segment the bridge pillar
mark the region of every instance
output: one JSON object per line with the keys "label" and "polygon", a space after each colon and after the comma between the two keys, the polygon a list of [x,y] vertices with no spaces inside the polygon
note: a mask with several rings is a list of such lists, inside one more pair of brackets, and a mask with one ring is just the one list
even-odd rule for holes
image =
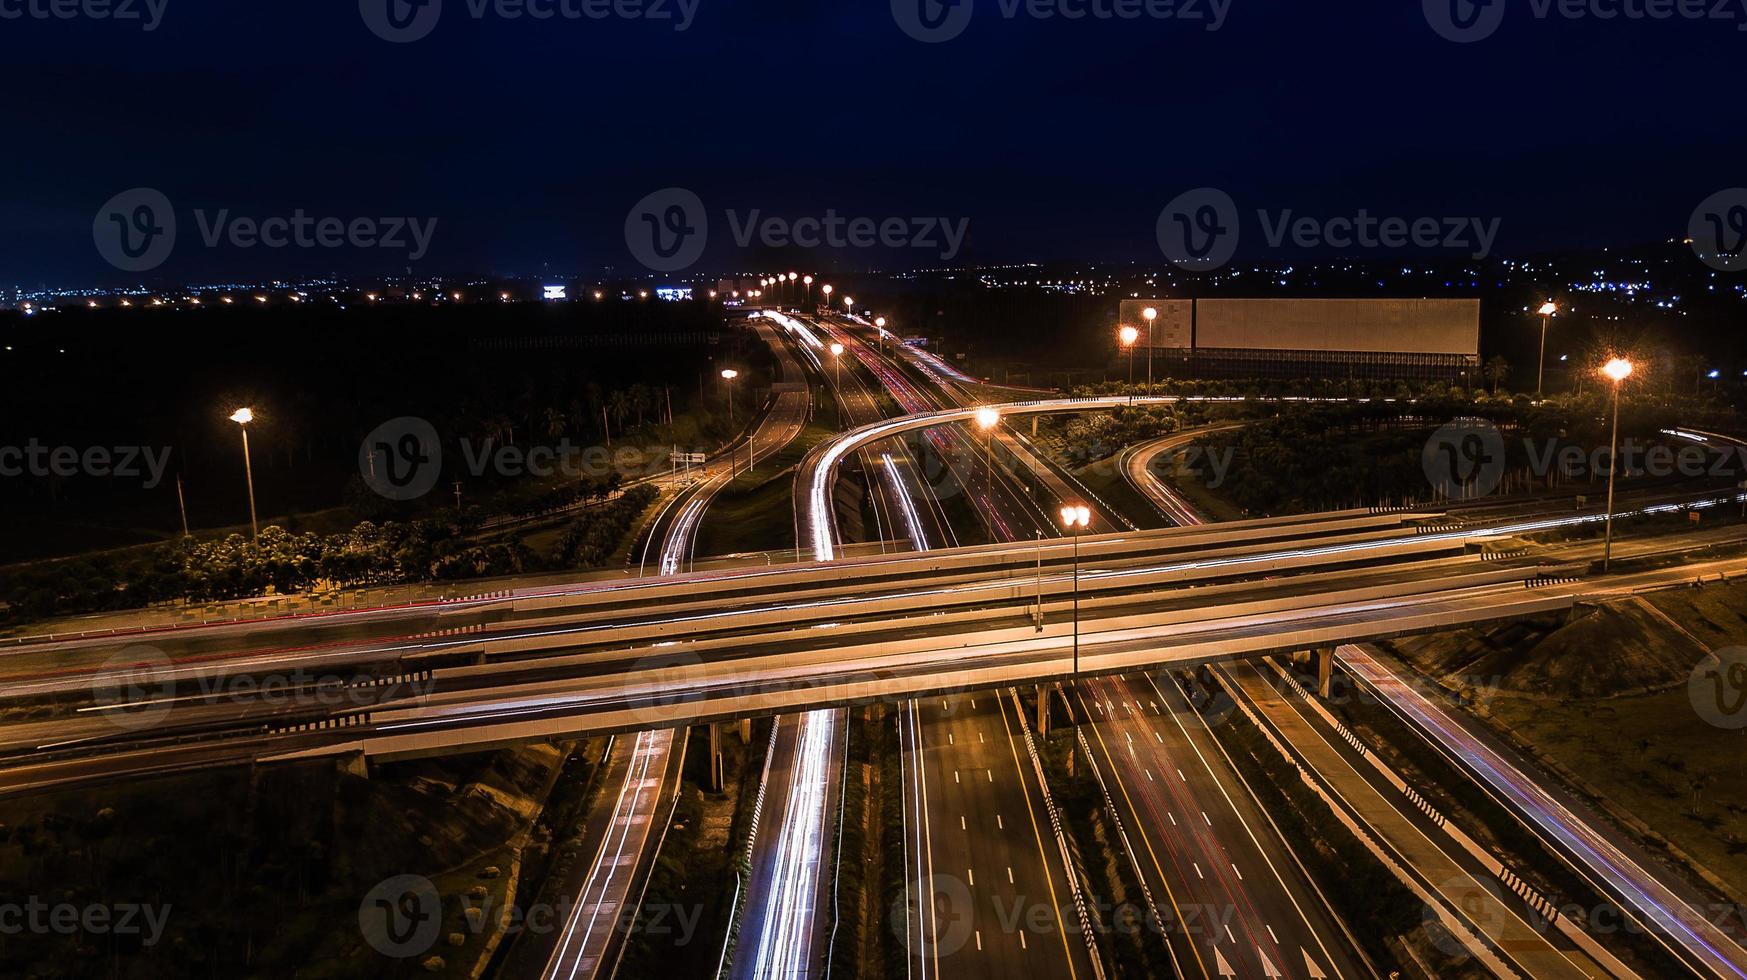
{"label": "bridge pillar", "polygon": [[370,776],[368,758],[362,751],[350,753],[344,756],[340,764],[341,769],[344,774],[367,780]]}
{"label": "bridge pillar", "polygon": [[1038,435],[1038,427],[1040,416],[1033,415],[1031,421],[1031,437],[1035,440]]}
{"label": "bridge pillar", "polygon": [[1331,696],[1334,653],[1334,648],[1319,648],[1314,653],[1317,677],[1317,689],[1320,697],[1327,699]]}
{"label": "bridge pillar", "polygon": [[711,792],[720,792],[723,786],[724,766],[722,752],[722,724],[718,722],[712,722],[709,727],[709,778]]}
{"label": "bridge pillar", "polygon": [[1049,702],[1050,696],[1050,688],[1044,684],[1038,684],[1036,688],[1037,708],[1037,718],[1036,725],[1039,737],[1048,735],[1050,710]]}
{"label": "bridge pillar", "polygon": [[750,718],[743,718],[738,723],[739,734],[743,744],[750,744],[752,739],[752,723]]}

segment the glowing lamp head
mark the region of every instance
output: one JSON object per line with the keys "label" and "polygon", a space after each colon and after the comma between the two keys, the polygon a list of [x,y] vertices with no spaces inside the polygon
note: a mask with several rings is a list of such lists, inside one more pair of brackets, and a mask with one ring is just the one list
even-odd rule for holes
{"label": "glowing lamp head", "polygon": [[874,322],[876,327],[882,330],[886,327],[888,321],[883,317],[878,317]]}
{"label": "glowing lamp head", "polygon": [[825,284],[822,288],[823,293],[828,297],[833,291],[833,287],[829,284]]}
{"label": "glowing lamp head", "polygon": [[1155,320],[1158,317],[1157,309],[1150,307],[1143,309],[1142,314],[1143,318],[1150,322]]}
{"label": "glowing lamp head", "polygon": [[814,282],[814,278],[810,275],[803,277],[803,284],[810,286]]}
{"label": "glowing lamp head", "polygon": [[1555,303],[1548,301],[1541,306],[1538,311],[1540,315],[1547,316],[1554,315],[1557,311],[1557,307]]}
{"label": "glowing lamp head", "polygon": [[1082,529],[1088,527],[1091,519],[1089,508],[1083,505],[1069,505],[1061,508],[1060,514],[1064,528],[1071,530]]}
{"label": "glowing lamp head", "polygon": [[1119,340],[1124,347],[1129,347],[1134,345],[1137,341],[1139,337],[1139,332],[1135,327],[1124,325],[1119,329]]}
{"label": "glowing lamp head", "polygon": [[253,421],[254,416],[250,408],[244,407],[237,410],[228,417],[230,421],[245,425]]}
{"label": "glowing lamp head", "polygon": [[1603,375],[1617,384],[1622,382],[1633,374],[1634,366],[1630,361],[1622,358],[1615,358],[1606,363],[1600,371]]}
{"label": "glowing lamp head", "polygon": [[990,430],[997,426],[1001,420],[1001,415],[997,410],[991,407],[983,407],[976,410],[975,417],[976,424],[985,431]]}
{"label": "glowing lamp head", "polygon": [[787,277],[789,281],[793,281],[798,278],[798,274],[794,272],[790,272]]}
{"label": "glowing lamp head", "polygon": [[731,381],[735,379],[739,376],[738,370],[728,369],[721,372],[721,376],[726,380]]}
{"label": "glowing lamp head", "polygon": [[842,343],[831,343],[828,348],[831,354],[835,357],[841,356],[844,350]]}

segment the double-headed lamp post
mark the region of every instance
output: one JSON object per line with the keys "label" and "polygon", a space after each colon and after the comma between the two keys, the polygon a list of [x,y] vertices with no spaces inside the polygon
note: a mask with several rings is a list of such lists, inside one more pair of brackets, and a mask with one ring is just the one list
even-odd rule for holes
{"label": "double-headed lamp post", "polygon": [[1557,305],[1551,301],[1547,301],[1538,310],[1542,320],[1539,368],[1537,386],[1537,399],[1542,396],[1544,388],[1545,358],[1548,329],[1550,317],[1557,312]]}
{"label": "double-headed lamp post", "polygon": [[1612,409],[1612,433],[1610,453],[1603,573],[1610,571],[1615,499],[1615,485],[1618,469],[1618,456],[1620,401],[1620,393],[1623,382],[1633,374],[1634,366],[1630,361],[1622,358],[1614,358],[1602,367],[1601,374],[1613,382]]}
{"label": "double-headed lamp post", "polygon": [[245,463],[245,470],[251,526],[251,539],[258,539],[258,525],[252,479],[252,467],[247,430],[247,426],[254,418],[251,408],[244,407],[236,410],[228,419],[239,424],[242,432],[242,440]]}
{"label": "double-headed lamp post", "polygon": [[1139,332],[1135,327],[1128,325],[1123,325],[1119,328],[1118,337],[1120,344],[1127,352],[1128,368],[1128,384],[1131,390],[1131,400],[1132,398],[1133,374],[1133,349],[1139,337]]}
{"label": "double-headed lamp post", "polygon": [[976,424],[983,433],[985,445],[985,468],[987,485],[992,489],[993,481],[992,440],[995,428],[1000,424],[1001,416],[998,410],[992,407],[985,406],[977,409],[974,416]]}
{"label": "double-headed lamp post", "polygon": [[1151,397],[1153,393],[1153,373],[1154,323],[1158,315],[1156,308],[1148,307],[1142,310],[1142,315],[1147,323],[1148,354],[1147,359],[1147,396]]}
{"label": "double-headed lamp post", "polygon": [[1062,525],[1072,540],[1072,609],[1073,623],[1072,632],[1073,670],[1074,682],[1077,686],[1079,668],[1078,607],[1078,559],[1077,542],[1078,534],[1089,526],[1091,517],[1089,508],[1083,505],[1066,505],[1061,508],[1060,513]]}

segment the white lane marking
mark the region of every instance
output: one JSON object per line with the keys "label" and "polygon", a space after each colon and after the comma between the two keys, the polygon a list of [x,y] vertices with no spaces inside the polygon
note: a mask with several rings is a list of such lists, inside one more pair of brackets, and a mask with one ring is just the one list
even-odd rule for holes
{"label": "white lane marking", "polygon": [[1236,874],[1239,881],[1243,881],[1244,879],[1240,869],[1239,869],[1234,862],[1232,865],[1233,870]]}

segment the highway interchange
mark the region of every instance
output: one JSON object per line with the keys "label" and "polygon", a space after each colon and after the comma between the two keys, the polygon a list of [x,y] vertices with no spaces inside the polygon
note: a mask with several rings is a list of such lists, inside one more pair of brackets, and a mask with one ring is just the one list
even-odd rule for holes
{"label": "highway interchange", "polygon": [[[1073,897],[1080,885],[1054,826],[1033,732],[1017,691],[1080,680],[1069,687],[1087,746],[1129,837],[1134,868],[1164,920],[1188,926],[1185,909],[1223,909],[1219,924],[1167,930],[1163,940],[1181,976],[1370,976],[1368,966],[1226,758],[1217,734],[1162,665],[1193,666],[1339,645],[1341,663],[1514,804],[1604,892],[1644,915],[1656,935],[1698,975],[1747,976],[1739,941],[1691,915],[1691,891],[1666,881],[1592,817],[1529,774],[1351,641],[1552,612],[1600,592],[1620,592],[1692,579],[1695,568],[1644,571],[1578,582],[1588,565],[1587,545],[1552,550],[1535,559],[1481,560],[1489,541],[1562,524],[1594,522],[1594,513],[1529,508],[1470,521],[1429,513],[1351,513],[1198,528],[1193,508],[1159,479],[1154,460],[1189,437],[1168,440],[1126,456],[1124,471],[1178,529],[1130,532],[1119,514],[1080,540],[1081,570],[1048,521],[1056,499],[1086,497],[1012,426],[989,437],[1024,466],[986,466],[992,450],[965,425],[974,418],[975,389],[945,365],[902,347],[888,354],[862,323],[765,318],[772,345],[833,386],[847,424],[860,428],[814,452],[796,473],[797,536],[816,561],[785,567],[682,573],[710,498],[727,483],[720,458],[660,512],[646,562],[664,577],[515,590],[510,595],[304,618],[20,644],[3,659],[9,701],[34,705],[0,724],[0,792],[211,765],[360,754],[377,760],[563,736],[621,733],[611,764],[625,774],[593,865],[580,885],[596,917],[634,900],[635,869],[680,770],[672,734],[696,724],[778,714],[770,791],[734,971],[741,976],[818,976],[833,855],[824,843],[840,776],[844,707],[895,699],[905,752],[906,879],[928,902],[911,897],[904,920],[916,971],[925,977],[1019,973],[1082,978],[1099,974],[1095,939]],[[1357,796],[1376,777],[1343,758],[1315,713],[1270,687],[1269,663],[1214,671],[1331,785]],[[1545,951],[1479,940],[1482,953],[1532,976],[1621,974],[1580,942],[1539,936]],[[912,552],[842,557],[836,476],[856,458],[870,488],[876,539]],[[785,446],[805,422],[808,399],[801,385],[776,391],[750,450],[758,458]],[[557,943],[546,976],[591,977],[606,949],[583,914]],[[236,679],[306,668],[314,677],[362,674],[336,684],[318,680],[279,697],[189,695]],[[963,491],[992,544],[961,547],[940,495]],[[997,909],[1014,898],[1046,906],[1042,930],[998,922]],[[1002,406],[1011,418],[1109,406],[1081,401]],[[818,356],[823,337],[842,343],[859,368],[835,372]],[[1719,497],[1628,501],[1647,512],[1714,506]],[[1078,580],[1080,672],[1067,619]],[[883,421],[872,378],[906,414]],[[1370,819],[1418,820],[1397,798]],[[941,920],[968,911],[969,937]],[[1695,571],[1741,572],[1741,563],[1713,563]],[[1524,903],[1511,903],[1508,921],[1521,922]]]}

